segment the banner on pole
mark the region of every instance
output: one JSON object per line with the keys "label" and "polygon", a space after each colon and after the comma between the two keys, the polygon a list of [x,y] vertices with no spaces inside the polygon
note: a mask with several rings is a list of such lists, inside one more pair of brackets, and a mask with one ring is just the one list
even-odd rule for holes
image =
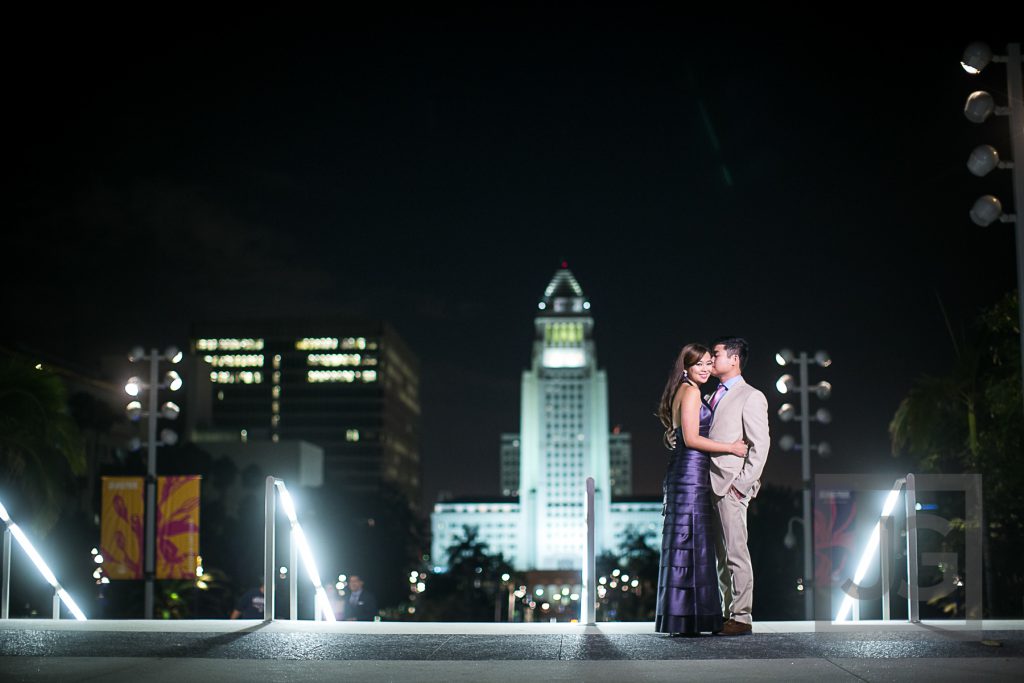
{"label": "banner on pole", "polygon": [[100,550],[103,557],[103,568],[106,576],[113,580],[143,579],[143,569],[144,479],[140,477],[106,477],[102,478],[101,536]]}
{"label": "banner on pole", "polygon": [[196,577],[197,558],[199,550],[200,511],[199,506],[201,477],[197,475],[181,476],[163,476],[158,478],[156,522],[156,579],[192,579]]}

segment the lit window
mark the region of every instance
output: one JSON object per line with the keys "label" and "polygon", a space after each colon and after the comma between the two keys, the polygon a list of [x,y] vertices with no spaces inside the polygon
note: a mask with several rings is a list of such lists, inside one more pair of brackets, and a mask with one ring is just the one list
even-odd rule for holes
{"label": "lit window", "polygon": [[348,383],[355,381],[356,376],[356,372],[351,370],[311,370],[307,372],[307,382],[312,383],[343,382]]}
{"label": "lit window", "polygon": [[251,354],[249,355],[205,355],[203,359],[214,367],[262,367],[264,363],[264,355]]}
{"label": "lit window", "polygon": [[262,373],[258,371],[229,371],[222,370],[210,372],[210,378],[212,383],[225,384],[233,384],[237,383],[244,384],[258,384],[262,383]]}
{"label": "lit window", "polygon": [[363,337],[354,338],[350,337],[342,340],[341,344],[341,348],[346,349],[358,349],[362,350],[367,348],[367,340]]}
{"label": "lit window", "polygon": [[276,401],[272,401],[272,412],[275,413],[279,413],[280,411],[280,405],[279,401],[274,400]]}
{"label": "lit window", "polygon": [[358,429],[347,429],[346,432],[346,440],[350,442],[358,442],[360,438],[360,434]]}
{"label": "lit window", "polygon": [[272,389],[272,397],[275,398],[279,398],[281,394],[281,388],[279,385],[275,385]]}
{"label": "lit window", "polygon": [[333,350],[338,348],[339,342],[338,338],[304,338],[296,342],[295,347],[298,350]]}
{"label": "lit window", "polygon": [[226,338],[224,339],[200,339],[196,341],[196,346],[197,350],[208,351],[222,350],[227,351],[255,351],[262,350],[264,346],[264,340],[248,338],[244,339],[236,339]]}
{"label": "lit window", "polygon": [[363,360],[359,354],[310,354],[307,358],[307,364],[311,366],[329,367],[350,366],[359,366]]}

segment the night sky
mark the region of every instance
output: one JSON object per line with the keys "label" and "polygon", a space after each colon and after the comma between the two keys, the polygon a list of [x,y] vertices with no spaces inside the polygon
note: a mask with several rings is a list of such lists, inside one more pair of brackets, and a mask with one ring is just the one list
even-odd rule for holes
{"label": "night sky", "polygon": [[[448,12],[302,18],[185,16],[144,18],[64,15],[59,26],[38,15],[10,25],[4,47],[9,193],[3,256],[4,338],[88,366],[138,343],[185,345],[191,321],[288,315],[359,314],[390,320],[421,358],[423,502],[432,503],[440,489],[457,494],[497,494],[499,433],[518,430],[520,372],[529,365],[536,304],[559,263],[566,260],[592,303],[599,363],[610,375],[610,421],[633,433],[636,493],[658,495],[666,457],[653,413],[673,357],[684,343],[735,333],[749,339],[753,353],[746,378],[769,395],[774,437],[798,431],[777,422],[776,349],[829,350],[836,363],[811,375],[834,383],[833,424],[811,429],[835,454],[814,464],[818,472],[908,471],[889,455],[887,423],[916,376],[947,369],[953,354],[939,300],[958,329],[1016,284],[1012,225],[976,228],[967,217],[973,198],[991,191],[1012,211],[1008,172],[977,180],[964,167],[970,148],[983,142],[1008,150],[1004,117],[976,127],[960,113],[967,94],[983,86],[1005,103],[1005,69],[997,63],[972,80],[957,63],[967,41],[986,38],[1000,54],[1006,44],[990,34],[895,32],[888,36],[777,31],[657,12],[578,7],[496,15]],[[775,450],[766,465],[767,482],[796,484],[800,456]]]}

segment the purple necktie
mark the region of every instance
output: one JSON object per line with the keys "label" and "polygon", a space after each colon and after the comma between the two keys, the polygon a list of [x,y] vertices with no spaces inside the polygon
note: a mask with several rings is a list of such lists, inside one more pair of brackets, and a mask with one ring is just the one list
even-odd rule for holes
{"label": "purple necktie", "polygon": [[710,406],[712,410],[715,410],[718,404],[724,395],[728,388],[724,384],[719,384],[717,389],[710,402]]}

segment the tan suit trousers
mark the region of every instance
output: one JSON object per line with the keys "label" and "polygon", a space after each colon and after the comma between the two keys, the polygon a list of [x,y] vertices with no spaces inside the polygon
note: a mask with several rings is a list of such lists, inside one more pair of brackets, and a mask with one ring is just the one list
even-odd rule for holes
{"label": "tan suit trousers", "polygon": [[717,523],[716,536],[716,549],[718,574],[723,603],[723,617],[727,619],[732,618],[738,622],[752,624],[753,572],[748,546],[747,513],[750,497],[740,500],[730,491],[723,497],[714,496]]}

